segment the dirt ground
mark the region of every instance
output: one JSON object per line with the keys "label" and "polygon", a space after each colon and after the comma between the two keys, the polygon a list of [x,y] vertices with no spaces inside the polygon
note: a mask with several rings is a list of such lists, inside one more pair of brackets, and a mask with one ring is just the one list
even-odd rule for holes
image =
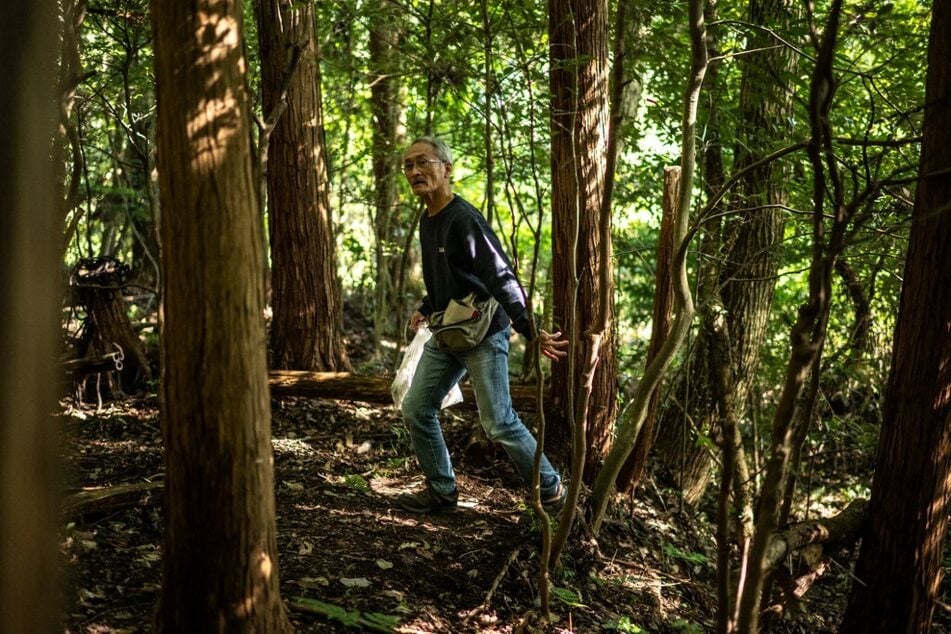
{"label": "dirt ground", "polygon": [[[422,484],[399,414],[390,408],[320,400],[292,399],[273,402],[273,433],[281,586],[292,622],[302,632],[356,631],[360,626],[346,624],[363,618],[363,631],[373,631],[374,615],[400,632],[601,632],[712,632],[715,600],[714,537],[697,529],[711,524],[679,510],[676,500],[647,485],[637,499],[620,502],[594,550],[579,534],[568,550],[562,570],[555,574],[551,606],[556,623],[542,627],[537,624],[539,524],[527,505],[516,474],[504,456],[464,451],[475,414],[446,412],[444,422],[458,473],[463,508],[455,515],[420,517],[394,510],[391,502],[399,492]],[[126,508],[74,517],[63,529],[62,548],[67,575],[63,620],[64,632],[149,632],[160,586],[161,508],[154,496],[144,496]],[[162,479],[163,462],[157,404],[153,395],[109,404],[101,413],[72,407],[63,412],[69,440],[65,452],[69,491]],[[833,573],[810,591],[819,608],[777,627],[777,631],[833,632],[838,605],[847,587],[847,576]],[[300,597],[322,601],[324,610],[338,610],[336,619],[305,612]]]}
{"label": "dirt ground", "polygon": [[[552,580],[552,623],[542,624],[538,618],[538,554],[541,531],[512,466],[499,450],[469,451],[466,446],[477,423],[474,413],[446,410],[442,419],[459,479],[462,508],[455,515],[419,517],[393,509],[393,498],[422,484],[405,428],[393,407],[290,397],[271,402],[281,589],[292,622],[300,632],[386,631],[407,632],[711,632],[715,624],[715,544],[711,521],[702,510],[683,512],[675,496],[647,481],[633,499],[618,501],[596,544],[578,530]],[[150,632],[159,591],[162,532],[160,496],[143,494],[121,508],[70,516],[63,522],[61,546],[66,579],[61,598],[64,633]],[[63,400],[65,493],[132,483],[161,482],[164,467],[156,395],[144,394],[96,405]],[[849,583],[846,560],[815,584],[800,616],[784,618],[769,629],[779,632],[835,632]]]}

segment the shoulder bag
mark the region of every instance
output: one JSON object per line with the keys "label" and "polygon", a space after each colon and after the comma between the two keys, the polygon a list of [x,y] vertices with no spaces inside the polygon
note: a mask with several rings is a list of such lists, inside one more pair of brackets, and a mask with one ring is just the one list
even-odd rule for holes
{"label": "shoulder bag", "polygon": [[484,339],[499,304],[493,296],[481,302],[476,300],[475,293],[471,293],[461,300],[452,299],[445,310],[433,313],[429,318],[430,327],[440,349],[446,352],[462,352],[472,349]]}

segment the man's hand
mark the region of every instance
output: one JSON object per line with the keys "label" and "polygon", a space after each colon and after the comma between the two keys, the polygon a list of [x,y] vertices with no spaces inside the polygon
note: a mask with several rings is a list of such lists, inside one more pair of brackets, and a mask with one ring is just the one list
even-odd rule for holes
{"label": "man's hand", "polygon": [[408,327],[412,332],[416,332],[422,326],[428,323],[427,317],[418,311],[415,311],[411,317],[409,322]]}
{"label": "man's hand", "polygon": [[539,330],[540,348],[542,354],[552,360],[556,362],[567,355],[566,349],[570,342],[562,336],[561,330],[554,333],[549,333],[543,330]]}

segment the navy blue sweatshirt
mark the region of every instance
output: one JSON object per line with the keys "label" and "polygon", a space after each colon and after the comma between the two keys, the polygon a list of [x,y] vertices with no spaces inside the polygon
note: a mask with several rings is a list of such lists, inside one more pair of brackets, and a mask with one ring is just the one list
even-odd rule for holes
{"label": "navy blue sweatshirt", "polygon": [[418,311],[427,317],[434,312],[444,310],[451,299],[462,299],[473,291],[480,301],[491,295],[498,301],[502,309],[497,311],[486,336],[499,332],[511,322],[514,329],[527,339],[531,339],[530,316],[526,306],[525,293],[499,240],[484,218],[474,206],[456,194],[448,205],[433,217],[424,212],[420,224],[420,237],[423,275],[427,292]]}

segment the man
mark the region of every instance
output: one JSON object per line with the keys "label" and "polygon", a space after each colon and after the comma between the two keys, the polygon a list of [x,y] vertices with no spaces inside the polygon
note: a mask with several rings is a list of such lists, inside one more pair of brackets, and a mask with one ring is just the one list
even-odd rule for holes
{"label": "man", "polygon": [[[468,372],[476,397],[481,423],[489,438],[502,444],[525,482],[531,484],[536,440],[513,409],[509,387],[508,358],[510,327],[531,340],[531,316],[525,304],[525,294],[501,245],[482,215],[469,203],[451,191],[452,155],[445,143],[431,136],[417,139],[404,155],[403,170],[414,194],[424,202],[427,212],[420,221],[420,237],[423,273],[427,294],[408,326],[414,332],[435,312],[445,310],[451,299],[461,299],[474,292],[481,301],[493,296],[499,304],[484,339],[468,351],[452,353],[441,350],[435,337],[428,341],[400,410],[409,427],[417,458],[427,481],[424,490],[416,494],[404,493],[395,502],[400,509],[416,513],[451,513],[457,510],[458,493],[452,464],[437,416],[442,398]],[[557,472],[543,454],[540,467],[540,487],[543,504],[549,512],[557,512],[564,504],[566,491]],[[539,332],[541,353],[556,362],[566,355],[567,340],[558,333]]]}

